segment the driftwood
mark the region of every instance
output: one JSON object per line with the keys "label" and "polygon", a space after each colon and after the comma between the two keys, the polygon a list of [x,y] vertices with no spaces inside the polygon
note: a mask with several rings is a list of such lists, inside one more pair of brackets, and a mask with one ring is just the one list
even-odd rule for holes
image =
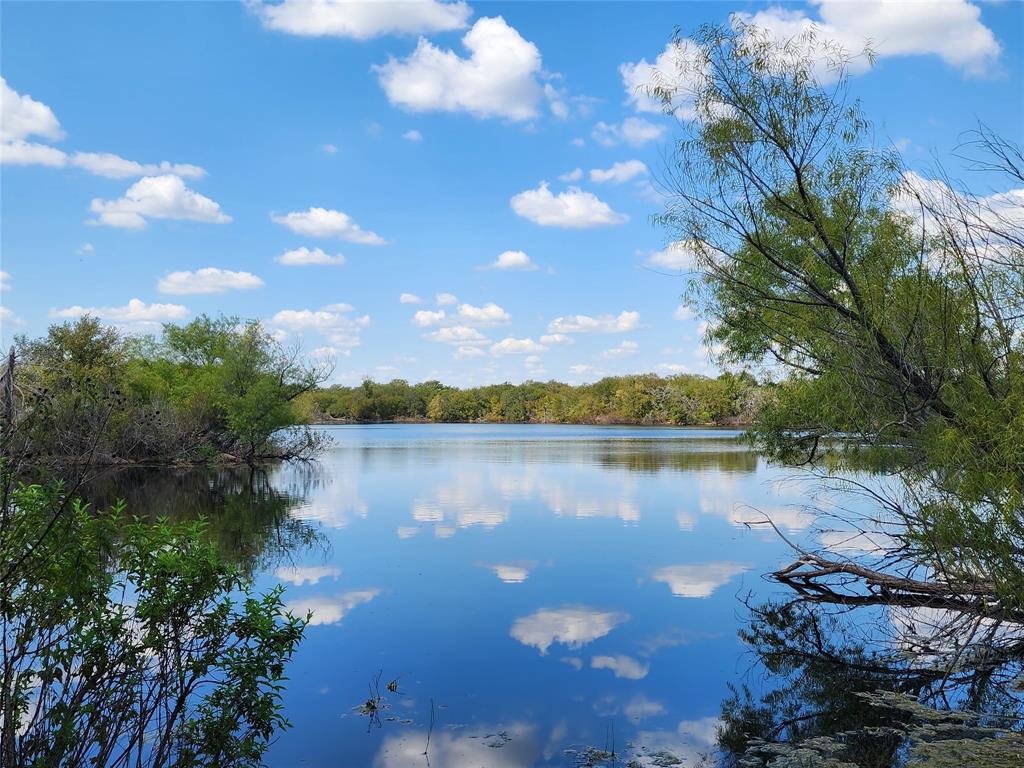
{"label": "driftwood", "polygon": [[[1009,607],[997,596],[995,585],[990,582],[967,579],[953,583],[942,580],[928,581],[900,576],[874,569],[852,561],[831,559],[818,554],[802,551],[801,557],[791,564],[773,573],[772,578],[792,589],[806,601],[849,606],[880,605],[913,608],[933,608],[980,616],[997,621],[1024,623],[1024,613]],[[843,577],[863,586],[863,590],[856,592],[845,590],[847,583]]]}

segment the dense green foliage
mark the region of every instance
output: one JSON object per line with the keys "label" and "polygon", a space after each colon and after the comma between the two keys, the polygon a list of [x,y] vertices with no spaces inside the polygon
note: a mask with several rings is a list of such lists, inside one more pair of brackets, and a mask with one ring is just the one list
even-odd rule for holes
{"label": "dense green foliage", "polygon": [[126,336],[88,316],[76,321],[52,326],[45,337],[34,340],[18,338],[15,380],[20,399],[16,420],[26,453],[38,460],[89,459],[93,461],[192,462],[220,457],[252,461],[275,457],[306,456],[317,448],[316,435],[300,429],[294,398],[317,384],[322,372],[299,363],[296,354],[285,351],[255,322],[241,323],[235,318],[202,316],[184,326],[165,325],[160,338]]}
{"label": "dense green foliage", "polygon": [[[780,457],[814,460],[817,448],[830,438],[856,436],[843,444],[856,451],[878,451],[927,484],[927,494],[941,493],[953,512],[934,506],[936,528],[949,542],[994,534],[1024,543],[1020,511],[1024,488],[1024,236],[1012,208],[938,182],[924,183],[901,167],[892,150],[874,147],[870,124],[848,94],[842,55],[817,48],[812,34],[782,44],[755,29],[704,30],[699,63],[688,73],[700,115],[677,145],[675,193],[660,221],[692,251],[699,270],[689,296],[711,321],[710,340],[722,346],[724,359],[748,365],[774,364],[788,373],[790,381],[762,412],[757,431],[762,448]],[[983,142],[1013,180],[1021,175],[1020,148],[982,133]],[[815,64],[830,52],[835,58],[834,85],[820,85]],[[660,92],[668,99],[675,94],[667,83]],[[981,571],[994,572],[992,564],[978,564]]]}
{"label": "dense green foliage", "polygon": [[555,381],[492,385],[466,389],[447,387],[434,380],[414,385],[399,379],[384,384],[365,380],[360,387],[332,387],[306,393],[298,399],[305,416],[312,421],[331,419],[358,421],[420,420],[442,422],[718,425],[751,423],[764,398],[764,391],[749,374],[724,373],[715,378],[687,374],[665,378],[653,374],[609,377],[592,384],[573,386]]}
{"label": "dense green foliage", "polygon": [[[791,601],[757,610],[743,638],[775,680],[759,702],[740,694],[726,701],[721,741],[741,766],[898,766],[913,751],[910,731],[880,728],[878,712],[853,695],[877,688],[908,693],[938,707],[1020,708],[1012,690],[1024,660],[1018,635],[1024,613],[1024,227],[1012,195],[986,197],[955,188],[947,180],[926,181],[903,167],[892,148],[876,146],[870,123],[849,95],[845,68],[849,57],[812,31],[784,41],[735,19],[729,26],[704,28],[695,39],[679,42],[678,71],[660,73],[654,92],[671,112],[684,91],[697,118],[684,123],[669,172],[673,191],[660,221],[696,265],[687,299],[710,321],[707,341],[722,350],[722,359],[747,366],[769,366],[787,375],[759,412],[754,434],[763,452],[829,472],[837,465],[883,464],[894,478],[882,488],[859,487],[872,511],[845,521],[853,530],[883,531],[886,544],[867,546],[862,554],[796,551],[794,563],[773,575],[794,590]],[[1024,151],[980,128],[965,153],[976,152],[975,166],[1016,183],[1024,181]],[[985,738],[992,755],[1003,745],[1020,757],[1020,740]],[[1010,751],[991,764],[1011,764]],[[766,747],[758,739],[794,743]]]}
{"label": "dense green foliage", "polygon": [[89,766],[257,766],[274,733],[287,724],[281,713],[280,693],[285,665],[301,639],[306,620],[284,615],[280,587],[264,595],[253,594],[237,570],[223,563],[202,523],[178,525],[145,522],[126,516],[121,506],[94,512],[55,486],[5,486],[3,515],[0,525],[0,611],[4,650],[0,682],[0,765],[73,768]]}

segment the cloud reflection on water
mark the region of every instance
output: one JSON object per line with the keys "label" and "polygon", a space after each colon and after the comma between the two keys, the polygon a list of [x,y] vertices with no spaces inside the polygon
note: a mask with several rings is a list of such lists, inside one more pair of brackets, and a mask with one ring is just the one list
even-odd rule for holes
{"label": "cloud reflection on water", "polygon": [[650,669],[649,664],[640,661],[630,656],[621,654],[613,656],[608,655],[594,656],[591,660],[591,668],[596,669],[607,669],[612,671],[616,677],[633,680],[640,680],[647,676]]}
{"label": "cloud reflection on water", "polygon": [[311,612],[312,616],[309,622],[311,626],[338,624],[351,610],[360,605],[370,602],[380,594],[380,589],[368,589],[351,591],[335,596],[309,596],[290,601],[285,606],[286,611],[297,617],[305,616],[307,612]]}
{"label": "cloud reflection on water", "polygon": [[[486,726],[474,726],[473,733],[455,733],[435,728],[431,734],[428,755],[430,768],[521,768],[535,764],[541,752],[535,726],[519,723],[506,725]],[[373,762],[374,768],[407,768],[427,765],[424,755],[427,738],[427,729],[408,729],[384,738]]]}
{"label": "cloud reflection on water", "polygon": [[520,563],[516,564],[494,564],[489,567],[502,582],[507,583],[521,583],[526,581],[530,574],[534,564],[530,563]]}
{"label": "cloud reflection on water", "polygon": [[715,590],[727,583],[736,576],[749,570],[748,566],[730,561],[688,565],[674,565],[661,568],[653,572],[652,577],[655,581],[662,582],[669,586],[673,595],[681,597],[698,598],[706,598],[711,596]]}
{"label": "cloud reflection on water", "polygon": [[537,610],[527,616],[516,619],[509,634],[522,644],[537,648],[544,656],[553,643],[560,643],[576,651],[584,645],[608,634],[619,625],[629,620],[629,614],[616,611],[606,611],[581,605]]}
{"label": "cloud reflection on water", "polygon": [[333,566],[281,566],[274,571],[274,575],[279,579],[297,586],[305,584],[315,585],[322,579],[330,577],[337,579],[341,574],[341,569]]}

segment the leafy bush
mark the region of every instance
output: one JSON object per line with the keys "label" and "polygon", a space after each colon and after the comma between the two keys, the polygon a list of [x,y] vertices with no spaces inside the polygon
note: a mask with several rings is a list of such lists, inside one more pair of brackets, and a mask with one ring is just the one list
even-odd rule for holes
{"label": "leafy bush", "polygon": [[221,561],[203,523],[173,526],[164,521],[152,524],[127,516],[121,504],[97,513],[63,493],[60,486],[23,485],[8,489],[0,529],[0,610],[4,647],[0,694],[0,766],[76,767],[81,766],[258,766],[274,732],[287,726],[280,703],[285,666],[302,638],[306,620],[283,614],[281,587],[257,596],[237,570]]}
{"label": "leafy bush", "polygon": [[16,388],[22,394],[17,415],[17,429],[25,441],[24,451],[36,459],[70,460],[156,462],[200,462],[226,454],[250,463],[269,458],[307,458],[323,447],[320,435],[302,428],[294,400],[320,382],[327,371],[301,362],[297,350],[285,350],[256,322],[240,323],[237,318],[202,316],[184,326],[166,325],[160,339],[125,336],[87,316],[76,321],[52,326],[45,338],[17,340]]}

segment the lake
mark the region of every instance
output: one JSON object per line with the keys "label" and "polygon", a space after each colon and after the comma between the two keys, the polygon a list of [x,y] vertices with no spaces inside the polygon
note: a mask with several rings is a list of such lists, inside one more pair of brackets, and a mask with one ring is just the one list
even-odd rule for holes
{"label": "lake", "polygon": [[[206,513],[224,550],[253,572],[259,589],[284,583],[289,607],[314,616],[292,665],[284,702],[294,727],[279,738],[267,756],[269,766],[420,766],[445,767],[584,765],[587,747],[607,749],[645,765],[667,765],[666,751],[689,764],[714,749],[716,719],[729,682],[757,685],[760,677],[737,637],[748,592],[766,598],[775,588],[761,576],[794,559],[792,551],[772,529],[752,524],[768,513],[786,536],[807,537],[814,519],[802,509],[808,491],[791,470],[772,466],[749,450],[736,432],[723,430],[515,425],[377,425],[325,427],[335,443],[318,465],[284,465],[252,478],[246,472],[122,474],[103,493],[125,496],[131,508],[180,517]],[[358,709],[372,698],[377,712]]]}

